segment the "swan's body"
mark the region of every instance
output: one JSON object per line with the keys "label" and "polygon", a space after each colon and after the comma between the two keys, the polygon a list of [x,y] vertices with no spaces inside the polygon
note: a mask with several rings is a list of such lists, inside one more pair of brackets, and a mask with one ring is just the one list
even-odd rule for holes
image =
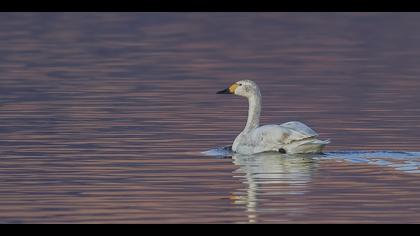
{"label": "swan's body", "polygon": [[261,96],[259,88],[253,81],[247,80],[243,80],[232,84],[226,89],[217,93],[228,93],[237,95],[247,97],[249,102],[249,107],[247,123],[244,129],[236,138],[232,146],[232,150],[237,153],[244,154],[252,154],[271,151],[293,154],[300,153],[320,153],[325,145],[329,143],[329,140],[323,141],[315,138],[319,135],[303,123],[296,121],[289,122],[278,125],[269,125],[259,126],[259,121],[261,110]]}

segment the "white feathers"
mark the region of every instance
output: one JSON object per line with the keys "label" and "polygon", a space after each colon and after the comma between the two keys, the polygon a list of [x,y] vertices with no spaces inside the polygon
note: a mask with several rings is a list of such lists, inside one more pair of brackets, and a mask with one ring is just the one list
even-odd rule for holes
{"label": "white feathers", "polygon": [[318,135],[317,133],[306,125],[297,121],[293,121],[277,125],[269,125],[259,126],[259,122],[261,107],[261,95],[258,87],[253,81],[243,80],[235,83],[233,87],[235,88],[234,94],[240,96],[247,97],[249,102],[249,107],[247,123],[244,129],[236,138],[232,146],[232,150],[237,153],[244,154],[252,154],[269,151],[284,152],[292,154],[297,153],[320,153],[325,145],[329,143],[329,140],[323,141],[316,139]]}

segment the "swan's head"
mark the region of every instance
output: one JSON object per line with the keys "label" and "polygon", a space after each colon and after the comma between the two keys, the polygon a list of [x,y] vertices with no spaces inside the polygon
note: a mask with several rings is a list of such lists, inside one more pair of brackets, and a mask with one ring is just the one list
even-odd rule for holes
{"label": "swan's head", "polygon": [[232,94],[240,96],[249,97],[255,95],[259,93],[259,89],[256,83],[250,80],[241,80],[231,84],[228,88],[225,89],[217,92],[217,94]]}

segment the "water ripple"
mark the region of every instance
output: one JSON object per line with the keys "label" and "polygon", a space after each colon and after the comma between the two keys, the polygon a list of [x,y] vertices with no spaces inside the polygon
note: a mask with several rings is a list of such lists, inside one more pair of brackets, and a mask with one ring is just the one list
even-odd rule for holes
{"label": "water ripple", "polygon": [[[420,66],[420,13],[109,13],[23,13],[0,13],[0,222],[35,223],[55,222],[78,223],[218,223],[267,222],[272,223],[295,222],[420,222],[419,136]],[[324,155],[300,156],[265,154],[260,158],[233,155],[227,146],[201,153],[219,144],[230,144],[243,127],[247,113],[247,100],[234,96],[219,96],[214,92],[239,79],[253,79],[259,84],[263,94],[262,125],[298,120],[306,123],[324,137],[335,141],[326,147]]]}

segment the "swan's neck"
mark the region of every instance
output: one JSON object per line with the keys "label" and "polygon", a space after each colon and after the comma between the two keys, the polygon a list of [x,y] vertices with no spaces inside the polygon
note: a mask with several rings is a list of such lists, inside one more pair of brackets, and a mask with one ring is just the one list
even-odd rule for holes
{"label": "swan's neck", "polygon": [[249,97],[248,96],[249,106],[247,122],[245,127],[244,132],[248,132],[258,127],[259,126],[259,122],[261,110],[261,95],[259,91],[258,92]]}

